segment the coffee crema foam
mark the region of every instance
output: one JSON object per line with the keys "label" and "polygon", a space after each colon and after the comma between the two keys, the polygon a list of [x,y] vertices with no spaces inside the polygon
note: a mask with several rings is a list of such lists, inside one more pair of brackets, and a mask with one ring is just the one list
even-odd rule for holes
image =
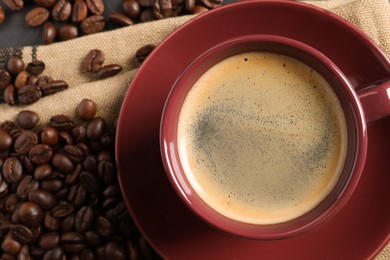
{"label": "coffee crema foam", "polygon": [[264,52],[250,52],[229,57],[211,68],[195,83],[186,98],[179,116],[178,129],[178,142],[179,156],[186,175],[196,192],[211,208],[232,219],[242,222],[256,224],[274,224],[284,222],[299,217],[314,208],[331,192],[339,178],[345,162],[347,147],[347,129],[344,113],[336,95],[327,81],[318,73],[300,61],[283,55]]}

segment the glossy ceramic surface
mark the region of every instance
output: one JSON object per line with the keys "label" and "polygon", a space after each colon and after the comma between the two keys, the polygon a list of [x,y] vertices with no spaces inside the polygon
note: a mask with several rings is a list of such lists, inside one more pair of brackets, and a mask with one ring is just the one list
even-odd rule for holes
{"label": "glossy ceramic surface", "polygon": [[[173,86],[166,101],[161,120],[160,137],[160,144],[163,162],[169,179],[176,193],[188,207],[192,211],[205,221],[225,232],[245,238],[265,240],[287,238],[302,233],[315,227],[338,212],[345,204],[354,192],[363,170],[366,156],[367,142],[366,125],[363,111],[358,97],[354,89],[339,69],[324,55],[313,48],[301,42],[285,37],[260,34],[262,35],[248,35],[230,39],[208,50],[194,61],[180,76]],[[271,225],[257,225],[236,221],[219,213],[202,200],[190,183],[181,162],[177,140],[178,130],[177,126],[181,109],[188,93],[197,80],[210,68],[222,60],[237,54],[250,51],[271,52],[283,54],[300,60],[321,74],[333,87],[343,107],[348,129],[348,150],[347,157],[342,174],[332,192],[318,205],[308,213],[290,221]]]}
{"label": "glossy ceramic surface", "polygon": [[355,88],[360,89],[379,81],[390,78],[390,61],[368,38],[350,24],[326,11],[299,3],[286,1],[253,1],[233,4],[209,12],[194,19],[176,31],[161,44],[145,62],[137,74],[125,98],[119,120],[117,138],[117,159],[122,189],[128,206],[135,221],[143,234],[153,247],[166,259],[363,259],[372,258],[386,244],[390,237],[390,175],[388,169],[388,152],[390,148],[390,119],[386,118],[372,123],[368,127],[368,152],[364,172],[356,190],[351,199],[337,215],[311,231],[293,238],[264,242],[238,238],[216,230],[210,227],[189,211],[173,190],[164,171],[159,149],[159,125],[164,104],[172,85],[185,67],[208,48],[230,38],[248,34],[271,34],[289,37],[303,42],[319,50],[331,59],[344,73]]}

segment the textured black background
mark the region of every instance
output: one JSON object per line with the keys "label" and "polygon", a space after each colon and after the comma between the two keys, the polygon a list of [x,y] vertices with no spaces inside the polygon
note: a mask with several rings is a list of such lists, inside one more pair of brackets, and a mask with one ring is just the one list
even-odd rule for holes
{"label": "textured black background", "polygon": [[[15,47],[27,46],[32,45],[39,45],[43,43],[43,27],[33,28],[28,27],[25,22],[25,16],[27,12],[37,5],[31,0],[29,1],[25,1],[25,7],[22,11],[16,12],[9,10],[4,3],[0,0],[0,5],[5,9],[6,13],[6,17],[4,22],[0,26],[0,48]],[[110,13],[115,12],[122,12],[122,0],[105,0],[105,9],[104,16],[107,17]],[[115,29],[108,24],[107,30]],[[228,3],[236,0],[225,0],[224,3]]]}

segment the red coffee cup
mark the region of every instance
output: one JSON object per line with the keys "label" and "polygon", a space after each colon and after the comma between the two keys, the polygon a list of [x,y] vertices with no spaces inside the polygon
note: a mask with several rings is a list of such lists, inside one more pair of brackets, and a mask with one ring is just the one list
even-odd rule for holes
{"label": "red coffee cup", "polygon": [[[348,80],[330,59],[317,50],[301,42],[280,36],[270,35],[245,35],[219,44],[207,51],[191,63],[175,83],[166,102],[161,121],[160,136],[160,144],[162,156],[167,175],[174,189],[185,204],[197,215],[212,226],[228,233],[246,238],[267,240],[291,237],[313,228],[335,215],[345,204],[354,192],[362,173],[365,161],[367,149],[367,123],[388,116],[390,111],[389,93],[390,85],[389,81],[365,89],[357,93]],[[234,55],[251,51],[270,52],[280,54],[294,58],[304,63],[322,75],[332,87],[340,102],[346,119],[348,139],[347,155],[342,172],[336,184],[329,194],[313,209],[306,213],[289,221],[273,224],[252,224],[235,220],[215,210],[199,196],[191,184],[186,174],[179,155],[178,144],[178,120],[184,101],[195,82],[209,69],[221,61]]]}

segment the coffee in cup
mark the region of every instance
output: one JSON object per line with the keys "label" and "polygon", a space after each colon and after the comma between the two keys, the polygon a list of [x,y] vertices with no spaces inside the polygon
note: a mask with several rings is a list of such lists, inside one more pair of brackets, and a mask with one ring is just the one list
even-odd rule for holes
{"label": "coffee in cup", "polygon": [[254,239],[279,239],[291,237],[316,227],[339,212],[353,194],[363,170],[367,149],[366,120],[371,121],[389,114],[390,109],[381,109],[371,97],[381,98],[381,104],[387,102],[386,95],[376,94],[378,90],[386,94],[388,87],[384,84],[357,94],[350,82],[330,59],[314,48],[296,40],[274,35],[244,35],[215,45],[193,61],[177,79],[166,101],[161,120],[160,143],[163,163],[173,188],[188,208],[203,220],[220,230],[242,237]]}
{"label": "coffee in cup", "polygon": [[348,145],[347,126],[343,109],[336,94],[326,79],[312,68],[297,59],[277,53],[256,51],[237,54],[223,60],[210,68],[195,82],[185,99],[180,112],[177,129],[177,142],[180,160],[186,177],[195,191],[206,204],[224,216],[241,222],[253,224],[274,224],[288,221],[300,217],[314,208],[333,190],[342,172],[345,163]]}

